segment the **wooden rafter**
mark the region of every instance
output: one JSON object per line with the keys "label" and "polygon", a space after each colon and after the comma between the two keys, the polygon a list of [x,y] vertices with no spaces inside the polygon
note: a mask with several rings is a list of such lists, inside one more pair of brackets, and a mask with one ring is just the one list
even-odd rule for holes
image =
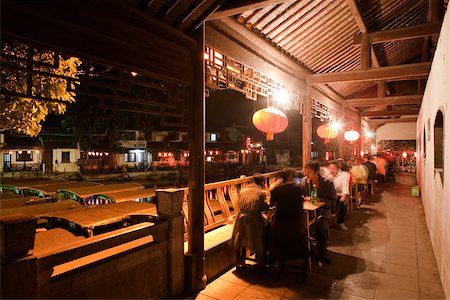
{"label": "wooden rafter", "polygon": [[[349,7],[354,17],[359,29],[361,33],[368,33],[368,29],[365,23],[357,3],[356,4],[356,0],[347,0],[347,4]],[[375,50],[372,45],[370,45],[371,53],[371,60],[375,67],[380,67],[380,66]]]}
{"label": "wooden rafter", "polygon": [[361,113],[362,118],[363,117],[376,117],[395,116],[399,116],[414,115],[418,115],[419,111],[419,109],[409,109],[407,110],[394,110],[374,111],[366,111]]}
{"label": "wooden rafter", "polygon": [[208,18],[208,20],[220,19],[226,17],[242,13],[246,11],[254,10],[266,7],[270,5],[280,4],[285,2],[285,0],[263,0],[265,1],[257,0],[248,0],[244,1],[228,1],[224,3],[218,11],[212,14]]}
{"label": "wooden rafter", "polygon": [[362,98],[358,98],[345,100],[345,105],[352,107],[367,107],[381,105],[395,105],[416,104],[420,104],[424,95],[407,95],[405,96],[396,96],[384,97]]}
{"label": "wooden rafter", "polygon": [[408,117],[410,118],[403,118],[385,119],[370,119],[369,122],[373,125],[379,124],[394,123],[414,122],[418,121],[417,120],[417,117],[412,117],[414,118]]}
{"label": "wooden rafter", "polygon": [[[415,25],[399,28],[374,32],[368,34],[368,39],[371,44],[382,43],[391,41],[400,40],[412,39],[434,35],[438,35],[440,30],[441,24],[439,23],[427,23],[425,24]],[[354,38],[354,43],[359,44],[363,44],[363,38],[364,34],[357,34]]]}
{"label": "wooden rafter", "polygon": [[315,74],[311,75],[311,85],[332,83],[335,82],[351,82],[374,81],[380,80],[403,79],[413,76],[419,76],[428,75],[432,64],[428,62],[420,63],[402,65],[383,67],[375,68],[365,71],[359,70],[331,73]]}

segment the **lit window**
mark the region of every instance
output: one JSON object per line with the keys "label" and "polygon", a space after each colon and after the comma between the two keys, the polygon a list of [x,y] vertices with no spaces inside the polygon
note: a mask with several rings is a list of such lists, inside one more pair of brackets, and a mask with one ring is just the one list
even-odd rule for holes
{"label": "lit window", "polygon": [[70,152],[68,151],[62,151],[61,154],[61,162],[64,163],[70,163]]}
{"label": "lit window", "polygon": [[19,151],[17,152],[16,153],[16,161],[32,161],[33,159],[33,152],[29,151]]}
{"label": "lit window", "polygon": [[211,133],[210,136],[210,141],[213,142],[217,141],[217,134],[215,133]]}
{"label": "lit window", "polygon": [[131,153],[125,153],[125,162],[136,162],[136,153],[135,153],[129,152]]}

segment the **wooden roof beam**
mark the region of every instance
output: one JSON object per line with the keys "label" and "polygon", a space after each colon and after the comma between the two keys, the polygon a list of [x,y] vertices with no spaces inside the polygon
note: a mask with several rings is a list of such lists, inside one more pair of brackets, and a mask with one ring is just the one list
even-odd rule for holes
{"label": "wooden roof beam", "polygon": [[270,5],[280,4],[285,2],[285,0],[245,0],[243,1],[228,1],[221,5],[220,9],[214,13],[209,16],[207,20],[221,19],[222,18],[242,13],[246,11],[259,9],[266,7]]}
{"label": "wooden roof beam", "polygon": [[[441,24],[439,23],[425,23],[427,24],[414,25],[405,27],[379,31],[370,33],[368,35],[369,42],[372,44],[381,43],[398,40],[412,39],[416,38],[425,37],[433,35],[438,35],[440,30]],[[354,44],[362,44],[363,40],[363,34],[357,34],[354,38]]]}
{"label": "wooden roof beam", "polygon": [[361,113],[362,118],[363,117],[376,117],[395,116],[418,115],[419,113],[419,109],[409,109],[407,110],[394,110],[374,111],[366,111]]}
{"label": "wooden roof beam", "polygon": [[366,71],[360,70],[340,72],[331,73],[315,74],[310,75],[311,83],[312,85],[333,83],[334,82],[351,82],[374,81],[380,80],[401,79],[407,78],[413,76],[417,76],[428,75],[431,67],[431,62],[422,62],[424,63],[419,63],[400,65],[375,68]]}
{"label": "wooden roof beam", "polygon": [[352,107],[367,107],[381,105],[395,105],[416,104],[420,104],[424,95],[405,95],[403,96],[377,97],[369,98],[357,98],[345,100],[345,105]]}
{"label": "wooden roof beam", "polygon": [[381,124],[392,123],[396,123],[413,122],[417,122],[417,117],[412,117],[414,118],[404,118],[386,119],[370,119],[369,121],[371,125]]}

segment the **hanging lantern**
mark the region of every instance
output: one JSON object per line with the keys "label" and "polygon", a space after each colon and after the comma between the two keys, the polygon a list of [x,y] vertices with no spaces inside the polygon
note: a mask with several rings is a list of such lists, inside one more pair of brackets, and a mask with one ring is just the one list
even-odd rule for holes
{"label": "hanging lantern", "polygon": [[359,132],[352,129],[353,130],[346,131],[344,134],[344,139],[347,141],[352,142],[357,141],[360,137],[360,136]]}
{"label": "hanging lantern", "polygon": [[256,128],[261,131],[267,134],[266,137],[268,141],[273,140],[274,138],[274,134],[283,132],[288,126],[288,120],[285,114],[281,111],[273,107],[267,107],[269,108],[262,109],[255,112],[252,118],[253,123]]}
{"label": "hanging lantern", "polygon": [[332,139],[336,138],[338,134],[338,130],[328,124],[323,124],[317,129],[317,133],[319,137],[325,140],[325,143],[327,143]]}

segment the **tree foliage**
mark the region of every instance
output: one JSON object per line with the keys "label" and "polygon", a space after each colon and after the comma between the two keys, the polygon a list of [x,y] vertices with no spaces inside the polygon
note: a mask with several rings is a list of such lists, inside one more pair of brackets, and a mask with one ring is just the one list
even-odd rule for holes
{"label": "tree foliage", "polygon": [[50,113],[63,114],[66,110],[66,104],[75,102],[75,90],[77,83],[76,79],[78,68],[81,64],[81,59],[74,57],[65,58],[53,51],[37,50],[24,43],[17,43],[3,42],[1,47],[1,60],[2,64],[1,77],[0,109],[0,131],[11,130],[32,136],[36,136],[41,130],[43,122]]}

